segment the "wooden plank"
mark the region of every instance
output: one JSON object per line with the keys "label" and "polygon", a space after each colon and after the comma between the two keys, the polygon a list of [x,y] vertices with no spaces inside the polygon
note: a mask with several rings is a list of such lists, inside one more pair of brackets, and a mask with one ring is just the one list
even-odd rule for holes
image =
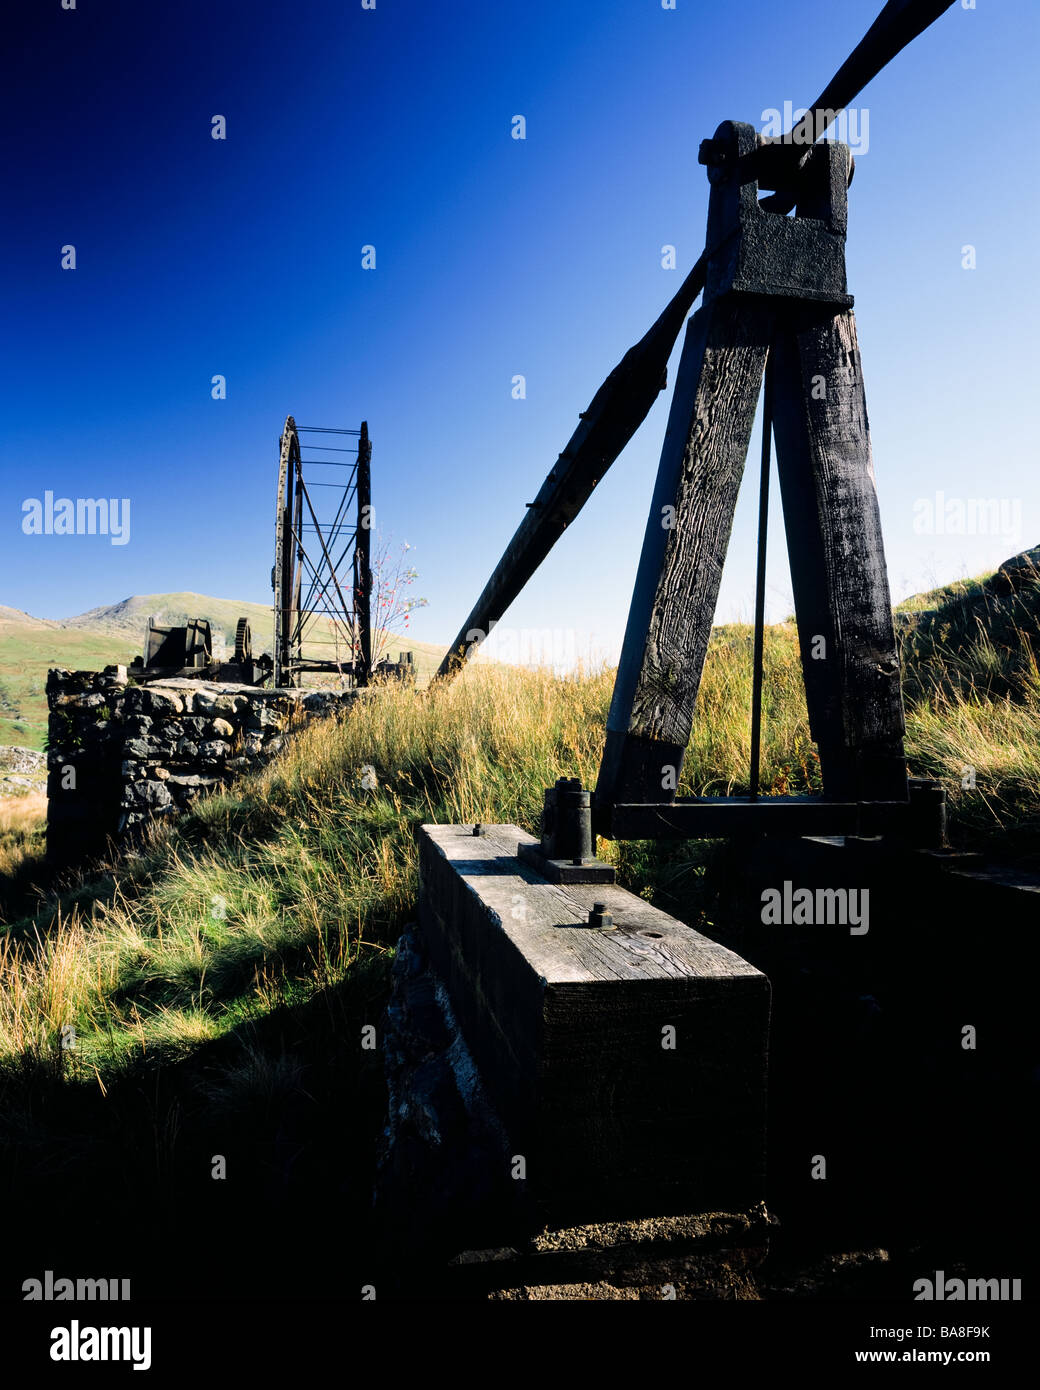
{"label": "wooden plank", "polygon": [[798,310],[777,336],[772,361],[774,435],[811,728],[819,747],[824,783],[829,796],[850,799],[902,799],[906,794],[906,767],[903,746],[904,725],[898,661],[870,444],[861,365],[853,311],[834,314]]}
{"label": "wooden plank", "polygon": [[[589,1220],[757,1201],[763,1192],[765,1065],[769,992],[766,978],[740,957],[615,885],[559,885],[546,882],[516,856],[517,844],[537,842],[514,825],[489,827],[477,838],[470,827],[423,826],[420,835],[420,931],[434,967],[446,984],[460,1028],[517,1154],[524,1154],[538,1198],[558,1216]],[[587,925],[592,903],[603,902],[618,924],[610,931]],[[675,1048],[662,1047],[665,1027],[675,1028]]]}
{"label": "wooden plank", "polygon": [[689,739],[696,700],[775,313],[771,307],[752,298],[726,294],[700,309],[689,322],[640,561],[607,727],[606,745],[595,797],[599,803],[669,800],[665,768],[679,769]]}
{"label": "wooden plank", "polygon": [[[615,884],[556,884],[546,881],[515,854],[520,843],[537,844],[537,839],[515,825],[485,826],[480,836],[473,836],[471,827],[422,826],[422,832],[438,849],[506,935],[545,983],[579,983],[613,979],[641,980],[662,975],[753,976],[758,973],[730,951]],[[602,931],[588,929],[588,914],[594,903],[602,903],[624,930]],[[522,900],[523,916],[514,915],[518,896]],[[654,938],[640,937],[642,932],[655,932]]]}
{"label": "wooden plank", "polygon": [[708,838],[742,834],[766,834],[796,837],[819,835],[869,835],[910,833],[914,825],[914,809],[910,802],[843,802],[820,797],[796,796],[752,799],[736,797],[681,799],[668,804],[616,803],[609,808],[609,818],[597,823],[597,833],[616,839]]}

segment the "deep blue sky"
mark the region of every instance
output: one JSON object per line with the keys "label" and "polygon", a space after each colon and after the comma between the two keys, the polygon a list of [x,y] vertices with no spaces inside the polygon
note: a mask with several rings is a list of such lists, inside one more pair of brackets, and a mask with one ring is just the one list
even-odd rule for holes
{"label": "deep blue sky", "polygon": [[[138,593],[187,589],[269,603],[277,436],[287,412],[302,422],[353,426],[366,417],[373,437],[374,497],[382,530],[410,543],[428,608],[413,619],[416,639],[450,639],[602,378],[662,309],[702,247],[708,189],[696,148],[725,117],[760,123],[764,108],[809,102],[873,19],[881,0],[812,6],[682,0],[669,12],[657,0],[379,1],[374,12],[351,0],[269,5],[233,0],[79,0],[71,13],[54,0],[22,1],[8,24],[3,131],[4,422],[0,487],[0,602],[56,618]],[[1030,0],[980,0],[976,10],[952,9],[867,90],[869,137],[850,196],[849,285],[855,296],[893,596],[987,566],[1040,539],[1037,499],[1036,75],[1040,61],[1040,13]],[[665,396],[506,621],[511,626],[572,628],[601,651],[622,633],[668,407]],[[22,501],[50,489],[58,495],[130,497],[131,541],[21,534]],[[1021,535],[947,536],[915,532],[915,500],[994,497],[1021,508]],[[719,617],[752,611],[755,466],[743,491]],[[778,508],[770,553],[771,616],[791,607]],[[660,268],[662,244],[677,246],[679,270]],[[76,245],[76,271],[60,270],[59,248]],[[227,400],[210,399],[213,374],[227,376]],[[212,115],[227,117],[227,140],[210,139]],[[361,269],[363,244],[377,246],[377,270]],[[511,399],[513,374],[527,376],[527,400]],[[527,141],[510,138],[514,114],[526,115]],[[962,269],[961,246],[976,246],[977,270]]]}

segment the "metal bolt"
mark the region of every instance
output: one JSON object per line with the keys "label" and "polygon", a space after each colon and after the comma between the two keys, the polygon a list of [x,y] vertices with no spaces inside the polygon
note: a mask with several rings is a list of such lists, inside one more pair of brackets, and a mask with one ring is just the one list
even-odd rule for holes
{"label": "metal bolt", "polygon": [[580,777],[560,777],[553,788],[546,790],[542,821],[542,852],[547,858],[564,860],[579,866],[589,861],[595,855],[591,826],[591,793],[582,789]]}
{"label": "metal bolt", "polygon": [[483,829],[481,823],[476,823],[473,828],[472,835],[477,838],[483,834]]}
{"label": "metal bolt", "polygon": [[612,915],[607,909],[605,904],[597,901],[589,913],[588,922],[590,926],[606,929],[612,928],[615,924]]}

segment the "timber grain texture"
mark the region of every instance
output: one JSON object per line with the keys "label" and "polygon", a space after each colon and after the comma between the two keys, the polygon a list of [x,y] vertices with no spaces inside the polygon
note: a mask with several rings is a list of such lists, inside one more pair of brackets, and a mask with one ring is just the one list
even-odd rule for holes
{"label": "timber grain texture", "polygon": [[[471,826],[430,826],[420,829],[420,932],[435,969],[446,984],[461,1030],[541,1209],[558,1218],[594,1220],[752,1204],[763,1197],[765,1081],[769,1004],[768,979],[740,957],[615,885],[551,885],[516,857],[517,844],[537,842],[516,826],[488,826],[476,837]],[[618,926],[607,932],[587,925],[593,902],[603,902]],[[668,1025],[675,1029],[675,1049],[662,1046]]]}
{"label": "timber grain texture", "polygon": [[769,305],[727,294],[700,309],[689,321],[639,565],[607,727],[607,741],[596,795],[601,802],[666,800],[664,767],[679,771],[692,728],[695,702],[704,663],[775,314]]}
{"label": "timber grain texture", "polygon": [[[878,799],[906,797],[904,722],[898,659],[871,450],[861,360],[852,310],[834,316],[809,314],[778,335],[773,354],[773,424],[810,723],[820,751],[824,783],[830,796]],[[827,641],[824,659],[813,658],[813,643],[821,636]]]}

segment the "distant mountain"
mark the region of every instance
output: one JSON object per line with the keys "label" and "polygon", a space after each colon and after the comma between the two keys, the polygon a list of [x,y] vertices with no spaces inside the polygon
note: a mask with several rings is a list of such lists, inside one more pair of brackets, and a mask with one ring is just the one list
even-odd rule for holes
{"label": "distant mountain", "polygon": [[[63,629],[87,630],[135,643],[135,651],[142,651],[149,618],[165,625],[183,625],[190,617],[209,621],[217,646],[221,635],[228,647],[233,648],[238,620],[243,617],[249,619],[254,653],[273,650],[273,612],[271,606],[243,600],[227,600],[190,592],[174,592],[130,597],[115,604],[96,608],[53,624]],[[399,650],[412,650],[420,673],[436,669],[447,646],[417,642],[409,637],[390,634],[384,655],[395,660]],[[316,636],[323,620],[316,618],[310,631]],[[313,655],[321,655],[316,646]]]}
{"label": "distant mountain", "polygon": [[99,607],[60,621],[63,628],[87,629],[119,636],[132,636],[141,650],[150,617],[165,625],[183,625],[188,618],[200,618],[210,622],[214,635],[222,634],[226,642],[233,646],[237,621],[242,617],[249,619],[255,651],[271,650],[273,643],[273,615],[271,606],[240,600],[225,600],[191,592],[133,595],[113,605]]}
{"label": "distant mountain", "polygon": [[[89,631],[133,643],[135,654],[142,651],[149,618],[164,625],[183,625],[190,617],[209,621],[217,647],[222,636],[227,646],[233,649],[238,620],[243,617],[249,620],[254,654],[273,650],[273,611],[271,606],[243,600],[230,600],[189,592],[174,592],[130,597],[112,605],[100,607],[60,621],[61,629]],[[395,660],[399,650],[412,650],[420,675],[432,672],[443,657],[447,646],[418,642],[407,636],[390,634],[383,655]],[[321,618],[315,618],[310,631],[316,637],[320,636]],[[315,646],[310,653],[316,656],[328,655],[330,649]]]}

